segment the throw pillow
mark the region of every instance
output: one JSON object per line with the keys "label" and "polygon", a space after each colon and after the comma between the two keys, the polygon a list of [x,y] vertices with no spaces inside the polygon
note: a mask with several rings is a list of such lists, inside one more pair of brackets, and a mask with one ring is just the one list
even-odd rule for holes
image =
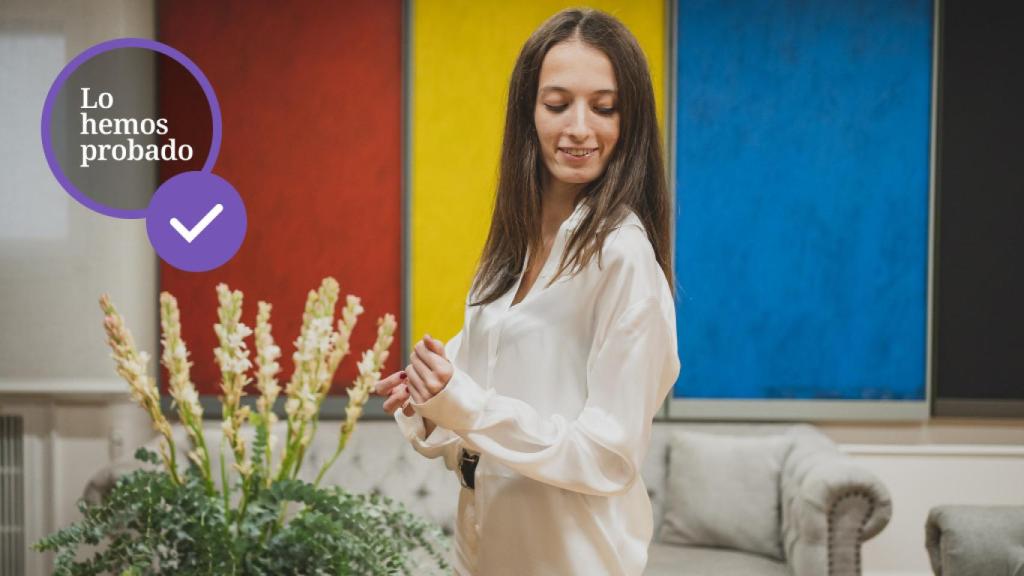
{"label": "throw pillow", "polygon": [[781,538],[780,474],[784,459],[794,443],[792,438],[781,436],[733,436],[687,431],[675,431],[669,440],[669,464],[664,501],[665,511],[659,536],[661,543],[731,548],[783,560],[784,554]]}

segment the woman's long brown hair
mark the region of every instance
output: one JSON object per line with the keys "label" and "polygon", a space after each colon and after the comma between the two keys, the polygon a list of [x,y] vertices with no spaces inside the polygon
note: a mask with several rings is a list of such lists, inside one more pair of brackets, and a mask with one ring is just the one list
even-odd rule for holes
{"label": "woman's long brown hair", "polygon": [[541,252],[542,180],[544,163],[533,119],[541,67],[547,52],[558,43],[575,38],[602,51],[612,63],[616,79],[620,117],[619,138],[603,174],[582,188],[576,202],[587,202],[590,209],[569,238],[559,266],[549,285],[571,266],[571,274],[583,269],[596,254],[600,266],[600,250],[605,238],[626,215],[625,206],[633,210],[642,221],[658,261],[675,297],[670,248],[670,203],[652,82],[645,56],[635,38],[622,23],[607,13],[591,9],[566,9],[548,19],[527,40],[518,57],[510,81],[500,165],[500,176],[490,229],[470,293],[481,297],[470,305],[486,305],[512,288],[525,262],[528,245],[534,254]]}

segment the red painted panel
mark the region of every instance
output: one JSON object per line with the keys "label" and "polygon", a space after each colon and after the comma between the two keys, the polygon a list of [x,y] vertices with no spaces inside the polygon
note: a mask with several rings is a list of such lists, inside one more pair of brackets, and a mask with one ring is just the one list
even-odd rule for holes
{"label": "red painted panel", "polygon": [[[219,372],[211,354],[217,343],[212,327],[216,319],[216,283],[223,282],[245,293],[243,322],[254,327],[258,299],[274,304],[271,321],[276,342],[282,349],[282,383],[292,374],[291,356],[307,292],[317,287],[324,276],[333,275],[341,286],[341,304],[348,293],[360,296],[365,310],[353,336],[352,350],[335,376],[335,392],[349,385],[356,375],[355,362],[375,339],[377,318],[388,312],[400,318],[401,4],[399,0],[283,3],[268,2],[178,0],[159,3],[159,40],[184,52],[206,73],[219,99],[223,120],[223,141],[214,171],[232,183],[246,202],[249,232],[238,254],[221,268],[205,273],[181,272],[161,262],[161,288],[177,296],[182,309],[183,336],[192,352],[193,379],[203,394],[219,393]],[[209,113],[189,113],[191,100],[161,82],[161,114],[180,122],[209,124]],[[385,367],[385,374],[404,366],[396,339]]]}

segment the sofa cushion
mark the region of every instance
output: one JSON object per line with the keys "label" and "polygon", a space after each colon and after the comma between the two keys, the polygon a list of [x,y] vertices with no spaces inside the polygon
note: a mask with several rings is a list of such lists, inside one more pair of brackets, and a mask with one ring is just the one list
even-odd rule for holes
{"label": "sofa cushion", "polygon": [[930,509],[925,525],[925,541],[932,567],[936,574],[955,576],[963,574],[997,574],[1016,575],[1024,572],[1024,556],[1021,545],[1024,540],[1024,506],[978,505],[941,505]]}
{"label": "sofa cushion", "polygon": [[652,543],[649,549],[648,562],[643,576],[752,576],[791,576],[791,572],[785,563],[762,556],[738,551],[719,548],[695,547]]}
{"label": "sofa cushion", "polygon": [[784,560],[780,526],[780,473],[786,454],[793,444],[792,437],[780,435],[760,437],[746,437],[676,430],[669,438],[668,473],[664,498],[664,513],[659,536],[659,542],[679,545],[724,547]]}

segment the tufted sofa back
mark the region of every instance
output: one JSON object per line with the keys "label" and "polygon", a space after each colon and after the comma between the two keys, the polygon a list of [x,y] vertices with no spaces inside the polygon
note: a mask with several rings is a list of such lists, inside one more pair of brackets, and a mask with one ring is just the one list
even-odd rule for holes
{"label": "tufted sofa back", "polygon": [[[413,512],[439,524],[448,535],[452,534],[460,484],[454,472],[448,470],[440,459],[426,459],[413,450],[392,420],[361,420],[350,437],[346,448],[322,481],[321,485],[339,485],[352,492],[365,493],[378,493],[403,503]],[[663,495],[665,490],[669,439],[674,430],[688,430],[735,435],[792,434],[811,437],[820,442],[831,443],[829,439],[811,425],[802,424],[698,423],[658,422],[653,425],[650,446],[641,473],[652,501],[656,535],[663,515]],[[299,474],[305,480],[312,481],[323,463],[335,450],[339,434],[340,421],[321,421]],[[211,421],[205,425],[206,442],[215,456],[221,440],[219,422]],[[188,444],[183,429],[175,427],[176,440],[183,449]],[[280,440],[284,438],[286,429],[284,423],[278,423],[275,433]]]}
{"label": "tufted sofa back", "polygon": [[[364,493],[376,492],[405,504],[410,511],[430,519],[441,526],[447,535],[453,534],[460,484],[454,473],[446,468],[441,458],[428,459],[416,452],[402,435],[394,420],[361,420],[349,440],[345,450],[322,481],[322,485],[339,485],[350,491]],[[339,425],[321,425],[300,474],[305,479],[313,478],[325,459],[329,458],[336,448]]]}

